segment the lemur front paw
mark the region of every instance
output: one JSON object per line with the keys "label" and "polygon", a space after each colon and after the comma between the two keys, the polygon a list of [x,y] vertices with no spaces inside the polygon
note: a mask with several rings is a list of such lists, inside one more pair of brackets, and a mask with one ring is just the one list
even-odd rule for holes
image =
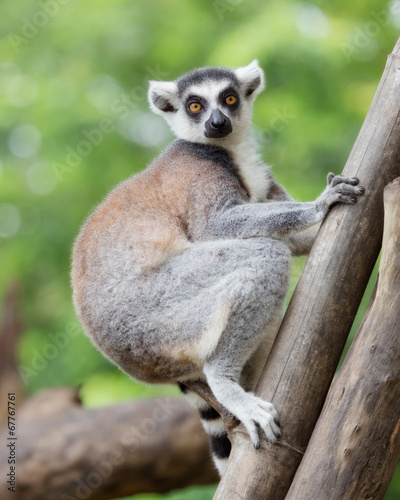
{"label": "lemur front paw", "polygon": [[263,431],[270,442],[274,444],[281,435],[278,414],[274,407],[271,403],[266,402],[252,394],[247,393],[248,399],[246,402],[245,409],[238,417],[248,432],[254,448],[259,449],[260,447],[260,441],[259,428]]}
{"label": "lemur front paw", "polygon": [[333,173],[329,173],[327,177],[327,187],[322,196],[324,197],[329,206],[339,202],[347,204],[353,204],[357,202],[359,196],[362,196],[365,192],[365,188],[359,185],[359,179],[356,177],[347,177],[340,175],[334,175]]}

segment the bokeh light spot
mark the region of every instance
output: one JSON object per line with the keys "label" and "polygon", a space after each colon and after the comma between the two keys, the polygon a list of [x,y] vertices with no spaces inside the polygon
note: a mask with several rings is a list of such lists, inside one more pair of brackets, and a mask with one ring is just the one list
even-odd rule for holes
{"label": "bokeh light spot", "polygon": [[57,178],[53,168],[52,168],[50,164],[43,162],[39,162],[30,166],[26,174],[26,178],[29,189],[36,194],[45,195],[49,193],[54,190],[57,184]]}
{"label": "bokeh light spot", "polygon": [[18,210],[14,205],[6,203],[2,203],[0,206],[0,237],[5,238],[14,236],[18,231],[20,227],[21,223],[21,219],[20,214]]}
{"label": "bokeh light spot", "polygon": [[110,108],[110,103],[123,92],[122,88],[119,84],[116,79],[109,75],[97,75],[88,82],[85,97],[88,102],[97,108],[102,109],[106,109]]}
{"label": "bokeh light spot", "polygon": [[24,107],[29,105],[35,101],[37,97],[38,93],[38,87],[35,79],[34,79],[28,75],[18,74],[14,74],[9,80],[5,90],[8,100],[11,104],[17,107]]}
{"label": "bokeh light spot", "polygon": [[41,146],[41,134],[36,128],[28,124],[24,124],[13,129],[9,137],[8,144],[10,151],[16,156],[20,158],[30,158],[37,154]]}
{"label": "bokeh light spot", "polygon": [[123,137],[142,146],[147,147],[159,146],[164,144],[170,136],[169,129],[165,122],[158,117],[150,113],[138,113],[136,112],[131,114],[128,118],[122,121],[119,131]]}
{"label": "bokeh light spot", "polygon": [[319,39],[327,37],[331,30],[329,19],[318,6],[307,3],[300,3],[295,6],[295,13],[296,17],[295,21],[297,28],[302,35],[309,38]]}

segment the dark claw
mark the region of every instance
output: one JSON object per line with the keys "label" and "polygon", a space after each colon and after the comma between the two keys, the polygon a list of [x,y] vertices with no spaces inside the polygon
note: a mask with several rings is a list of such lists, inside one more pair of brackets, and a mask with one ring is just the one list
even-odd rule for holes
{"label": "dark claw", "polygon": [[359,183],[359,179],[356,177],[352,177],[350,180],[350,184],[353,185],[357,185]]}
{"label": "dark claw", "polygon": [[356,203],[357,201],[357,197],[355,196],[351,196],[350,198],[351,202]]}

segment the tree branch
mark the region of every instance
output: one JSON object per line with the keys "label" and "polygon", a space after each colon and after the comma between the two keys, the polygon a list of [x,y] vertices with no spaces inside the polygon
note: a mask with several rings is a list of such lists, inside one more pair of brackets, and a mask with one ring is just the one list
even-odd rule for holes
{"label": "tree branch", "polygon": [[[79,498],[94,500],[103,500],[147,492],[162,492],[197,484],[207,484],[217,481],[217,475],[210,459],[208,440],[201,426],[198,414],[181,398],[164,398],[131,402],[97,409],[86,409],[81,407],[76,392],[68,389],[54,389],[27,400],[17,414],[17,493],[9,492],[4,480],[0,484],[0,498],[18,500],[68,500]],[[8,459],[8,449],[4,445],[0,449],[0,476],[4,478],[9,470]],[[0,441],[6,444],[6,430],[2,431]]]}
{"label": "tree branch", "polygon": [[385,220],[382,253],[377,288],[366,315],[342,367],[335,379],[329,392],[324,408],[288,494],[285,500],[311,499],[352,500],[356,498],[383,499],[400,457],[400,349],[399,336],[400,314],[400,178],[386,187],[384,192]]}

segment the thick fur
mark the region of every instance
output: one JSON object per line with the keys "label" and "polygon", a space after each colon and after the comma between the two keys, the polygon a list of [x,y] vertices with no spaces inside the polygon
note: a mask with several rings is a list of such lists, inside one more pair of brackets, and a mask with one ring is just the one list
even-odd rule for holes
{"label": "thick fur", "polygon": [[[260,429],[272,443],[280,435],[275,408],[247,391],[254,388],[279,326],[289,281],[290,255],[308,253],[318,227],[333,203],[354,203],[363,191],[357,179],[328,175],[328,187],[315,202],[295,203],[281,186],[277,185],[266,167],[252,148],[249,133],[252,105],[256,95],[264,87],[264,75],[255,60],[248,66],[234,70],[219,68],[200,69],[173,82],[151,82],[149,93],[151,108],[166,118],[179,138],[145,170],[117,186],[95,210],[81,230],[73,251],[72,278],[75,308],[87,334],[104,354],[132,377],[150,383],[178,383],[199,410],[206,430],[211,435],[214,458],[221,474],[231,449],[220,418],[205,402],[185,389],[184,382],[195,379],[206,380],[218,400],[244,424],[255,447],[260,446]],[[204,133],[216,108],[233,127],[224,138],[207,138]],[[195,98],[202,103],[201,113],[194,115],[188,111],[188,100]],[[236,95],[235,107],[225,105],[226,92]]]}

